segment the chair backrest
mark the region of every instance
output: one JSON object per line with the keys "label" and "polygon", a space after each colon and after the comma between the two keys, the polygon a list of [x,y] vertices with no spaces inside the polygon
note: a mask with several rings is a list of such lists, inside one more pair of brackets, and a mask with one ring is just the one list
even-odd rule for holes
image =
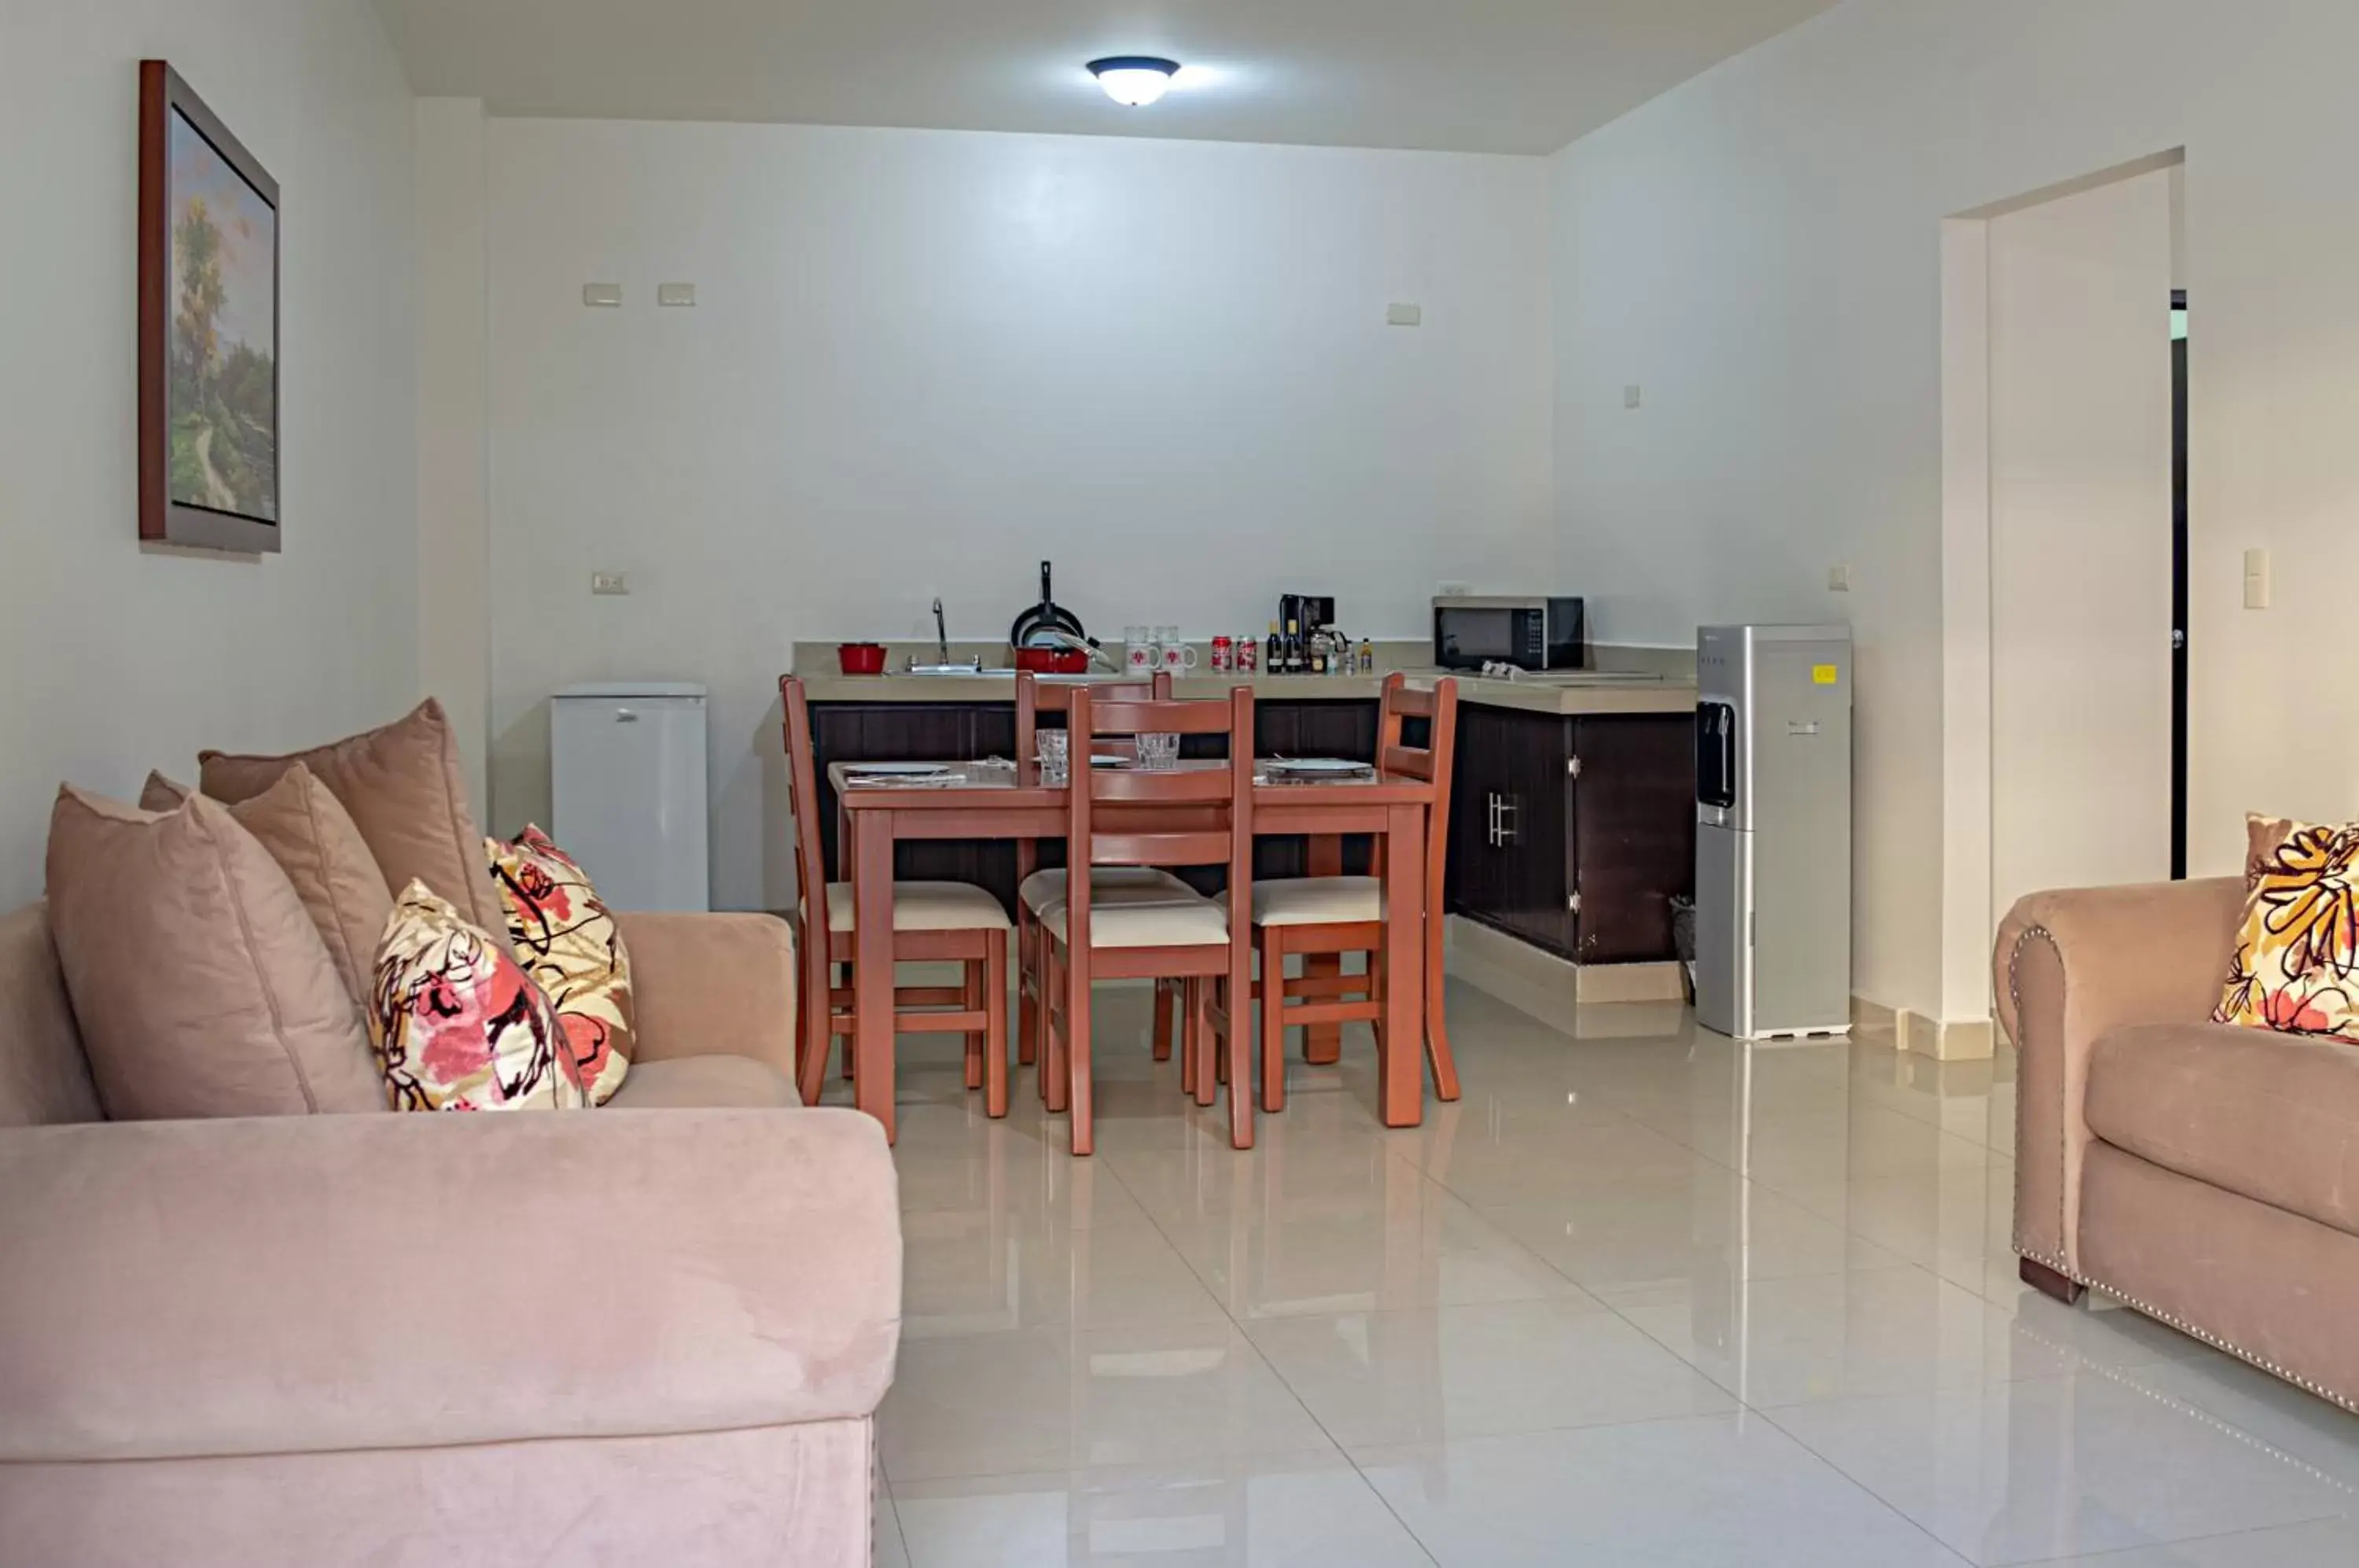
{"label": "chair backrest", "polygon": [[823,942],[826,874],[821,833],[821,799],[816,778],[815,750],[804,687],[799,678],[789,674],[779,678],[795,849],[796,908],[807,911],[816,910]]}
{"label": "chair backrest", "polygon": [[[1180,867],[1227,865],[1231,909],[1250,908],[1253,850],[1254,703],[1252,689],[1240,685],[1226,701],[1106,700],[1086,688],[1073,691],[1070,708],[1075,756],[1069,798],[1068,865]],[[1087,766],[1088,744],[1099,736],[1135,736],[1147,734],[1219,735],[1228,742],[1224,761],[1182,763],[1171,768],[1098,768]],[[1076,945],[1086,948],[1090,878],[1076,874],[1068,884],[1068,907]],[[1232,921],[1232,943],[1244,942],[1248,921]]]}
{"label": "chair backrest", "polygon": [[[1084,688],[1079,683],[1039,681],[1032,670],[1019,670],[1016,676],[1016,756],[1020,762],[1037,759],[1038,715],[1042,713],[1070,713],[1071,692]],[[1100,701],[1116,697],[1169,700],[1172,695],[1172,678],[1167,671],[1156,670],[1149,681],[1092,683],[1086,686]]]}
{"label": "chair backrest", "polygon": [[[1446,866],[1458,701],[1457,681],[1450,677],[1438,680],[1430,690],[1411,689],[1398,672],[1387,676],[1382,690],[1376,753],[1379,768],[1432,781],[1435,794],[1429,824],[1426,884],[1438,909]],[[1428,720],[1428,735],[1424,746],[1410,746],[1403,740],[1407,719]]]}

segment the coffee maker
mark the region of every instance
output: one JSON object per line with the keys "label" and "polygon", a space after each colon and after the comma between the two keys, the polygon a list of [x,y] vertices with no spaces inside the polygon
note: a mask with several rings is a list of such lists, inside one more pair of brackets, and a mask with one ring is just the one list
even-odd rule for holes
{"label": "coffee maker", "polygon": [[1280,626],[1282,630],[1291,625],[1306,637],[1318,629],[1336,627],[1336,600],[1332,596],[1316,596],[1288,593],[1281,596],[1280,612]]}

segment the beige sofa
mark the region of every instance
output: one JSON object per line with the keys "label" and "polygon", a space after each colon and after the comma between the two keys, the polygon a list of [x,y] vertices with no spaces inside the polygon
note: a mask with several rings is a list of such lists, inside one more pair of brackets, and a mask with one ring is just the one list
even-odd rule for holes
{"label": "beige sofa", "polygon": [[877,1125],[854,1112],[795,1108],[793,962],[783,925],[764,916],[623,916],[639,1007],[638,1057],[607,1108],[558,1114],[330,1116],[113,1124],[102,1121],[42,910],[0,920],[0,1564],[660,1563],[865,1564],[872,1559],[872,1415],[891,1379],[899,1329],[900,1245],[894,1171]]}
{"label": "beige sofa", "polygon": [[2038,894],[2020,901],[1999,931],[1995,960],[2002,1020],[2019,1050],[2016,1246],[2025,1280],[2069,1301],[2091,1286],[2345,1408],[2359,1410],[2359,1339],[2352,1321],[2359,1297],[2359,1045],[2213,1024],[2245,902],[2244,880],[2233,878]]}

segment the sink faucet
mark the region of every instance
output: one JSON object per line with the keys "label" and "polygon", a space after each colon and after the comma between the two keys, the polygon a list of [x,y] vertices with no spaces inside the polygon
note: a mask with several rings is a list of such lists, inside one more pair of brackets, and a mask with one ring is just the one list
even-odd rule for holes
{"label": "sink faucet", "polygon": [[946,667],[951,662],[947,637],[943,601],[938,596],[932,601],[932,613],[937,624],[939,664]]}

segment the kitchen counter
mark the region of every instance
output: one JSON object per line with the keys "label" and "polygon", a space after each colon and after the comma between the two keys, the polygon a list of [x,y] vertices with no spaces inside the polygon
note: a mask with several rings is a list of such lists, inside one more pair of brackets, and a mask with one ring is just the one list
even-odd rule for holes
{"label": "kitchen counter", "polygon": [[[1491,707],[1556,715],[1691,713],[1697,694],[1692,678],[1674,671],[1652,680],[1607,671],[1566,671],[1512,680],[1458,675],[1461,702]],[[892,673],[875,676],[842,675],[834,644],[798,644],[795,650],[796,672],[802,676],[808,700],[814,702],[907,703],[1012,703],[1015,691],[1014,675],[939,675]],[[1384,674],[1326,676],[1214,674],[1201,667],[1174,681],[1175,695],[1184,699],[1218,698],[1241,682],[1253,686],[1257,700],[1287,702],[1375,702],[1380,695]],[[905,667],[913,650],[922,659],[936,657],[933,648],[892,644],[887,668]],[[1042,676],[1043,681],[1097,684],[1129,679],[1102,670],[1091,676]],[[1006,658],[1006,650],[953,644],[953,658]],[[1404,664],[1398,667],[1414,686],[1429,684],[1444,672]],[[1394,646],[1425,651],[1417,643]]]}

